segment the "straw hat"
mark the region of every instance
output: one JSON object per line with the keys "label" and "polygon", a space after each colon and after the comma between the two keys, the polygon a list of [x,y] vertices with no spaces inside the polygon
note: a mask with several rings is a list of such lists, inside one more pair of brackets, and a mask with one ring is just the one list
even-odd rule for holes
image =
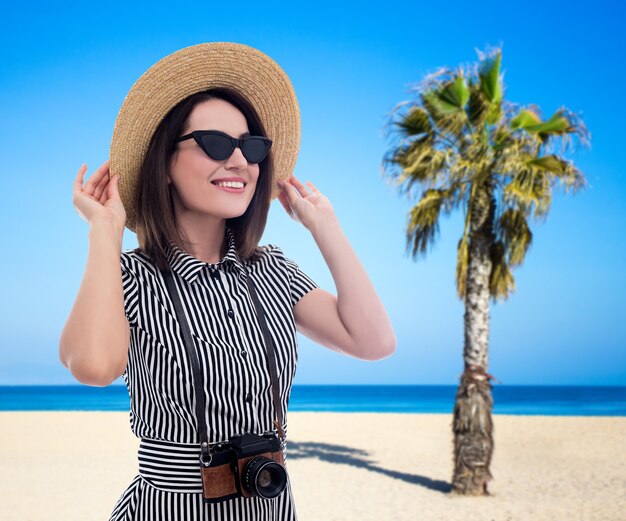
{"label": "straw hat", "polygon": [[119,174],[119,193],[127,214],[126,227],[135,232],[136,212],[133,203],[138,183],[139,170],[153,134],[161,121],[174,106],[187,97],[195,93],[216,87],[225,87],[238,91],[254,106],[269,138],[273,140],[271,151],[276,171],[270,201],[280,193],[276,181],[289,179],[295,166],[300,146],[300,112],[295,92],[288,76],[277,63],[261,51],[243,44],[227,42],[213,42],[189,46],[166,56],[151,67],[136,81],[125,98],[115,123],[110,150],[110,176]]}

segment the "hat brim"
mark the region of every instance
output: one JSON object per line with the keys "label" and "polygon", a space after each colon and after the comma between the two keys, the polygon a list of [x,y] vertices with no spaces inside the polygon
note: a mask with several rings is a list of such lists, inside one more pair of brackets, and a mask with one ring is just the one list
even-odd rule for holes
{"label": "hat brim", "polygon": [[272,153],[274,159],[275,175],[270,201],[279,194],[278,179],[288,180],[293,172],[299,151],[301,130],[299,106],[291,81],[282,68],[268,56],[255,48],[243,44],[228,42],[210,42],[186,47],[167,56],[153,65],[137,80],[128,93],[118,114],[114,127],[110,150],[110,176],[120,174],[118,188],[127,215],[126,227],[135,232],[136,212],[133,204],[140,168],[155,130],[169,111],[182,100],[195,93],[217,87],[226,87],[239,92],[254,106],[269,138],[273,140]]}

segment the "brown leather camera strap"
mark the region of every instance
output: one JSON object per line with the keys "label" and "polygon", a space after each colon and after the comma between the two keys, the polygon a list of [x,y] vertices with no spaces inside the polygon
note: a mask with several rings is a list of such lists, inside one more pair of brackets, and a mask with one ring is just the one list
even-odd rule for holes
{"label": "brown leather camera strap", "polygon": [[[205,414],[206,409],[205,394],[201,384],[203,378],[197,353],[194,348],[194,344],[189,326],[185,316],[179,294],[174,281],[171,270],[160,269],[163,275],[175,308],[183,335],[184,343],[191,362],[196,399],[196,413],[203,461],[210,461],[209,451],[208,432]],[[274,345],[265,319],[265,315],[250,275],[246,273],[246,280],[257,314],[263,334],[267,357],[267,362],[270,375],[275,413],[277,418],[273,421],[282,443],[284,441],[284,433],[282,427],[282,410],[279,399],[278,390],[278,381]]]}

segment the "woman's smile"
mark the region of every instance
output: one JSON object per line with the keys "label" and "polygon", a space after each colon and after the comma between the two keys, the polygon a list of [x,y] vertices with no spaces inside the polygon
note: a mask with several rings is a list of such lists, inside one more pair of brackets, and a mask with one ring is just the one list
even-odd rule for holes
{"label": "woman's smile", "polygon": [[219,185],[213,182],[210,184],[220,190],[233,193],[244,193],[245,189],[245,185],[241,183],[228,183]]}

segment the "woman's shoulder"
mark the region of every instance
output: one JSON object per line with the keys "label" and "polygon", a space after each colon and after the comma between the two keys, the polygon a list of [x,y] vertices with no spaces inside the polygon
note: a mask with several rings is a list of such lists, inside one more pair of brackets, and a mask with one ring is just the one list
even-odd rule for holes
{"label": "woman's shoulder", "polygon": [[259,245],[259,248],[263,257],[270,260],[275,259],[281,260],[285,258],[285,255],[281,247],[275,244],[271,244]]}
{"label": "woman's shoulder", "polygon": [[284,270],[285,258],[283,251],[278,245],[272,244],[257,245],[257,254],[255,258],[251,263],[253,266],[257,266],[258,269],[267,270],[277,270],[281,271]]}
{"label": "woman's shoulder", "polygon": [[259,248],[266,254],[271,256],[272,255],[276,256],[277,255],[284,255],[282,250],[278,245],[272,244],[267,244],[263,245],[259,245]]}
{"label": "woman's shoulder", "polygon": [[128,268],[132,265],[140,261],[140,257],[142,256],[141,251],[139,248],[123,250],[122,249],[120,259],[120,260],[123,267]]}
{"label": "woman's shoulder", "polygon": [[278,245],[271,243],[259,247],[262,251],[261,260],[262,258],[261,265],[265,268],[271,271],[278,271],[287,275],[290,279],[301,272],[298,263],[284,253],[283,249]]}
{"label": "woman's shoulder", "polygon": [[281,277],[286,283],[290,289],[291,302],[293,306],[308,292],[319,287],[317,283],[308,275],[300,269],[299,265],[291,258],[285,255],[281,247],[275,244],[268,244],[261,247],[263,248],[267,259],[266,263],[268,270],[275,274],[279,272]]}
{"label": "woman's shoulder", "polygon": [[147,274],[155,274],[156,269],[150,258],[139,248],[123,250],[120,256],[120,264],[123,271],[134,275],[143,277]]}

